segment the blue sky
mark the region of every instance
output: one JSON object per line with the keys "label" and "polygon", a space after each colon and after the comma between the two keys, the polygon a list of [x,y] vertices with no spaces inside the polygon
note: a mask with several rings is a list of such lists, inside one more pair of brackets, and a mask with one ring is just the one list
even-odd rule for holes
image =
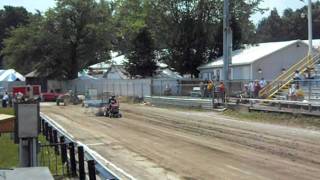
{"label": "blue sky", "polygon": [[[51,7],[54,7],[56,1],[52,0],[0,0],[0,8],[2,8],[4,4],[5,5],[19,6],[23,6],[29,11],[35,12],[36,8],[37,9],[43,12],[47,9]],[[282,13],[284,9],[289,8],[296,9],[301,7],[306,3],[299,1],[301,0],[264,0],[264,2],[260,4],[262,8],[269,8],[270,10],[274,8],[274,7],[277,8],[280,13]],[[263,14],[258,13],[253,16],[252,15],[252,20],[256,23],[264,17],[269,15],[269,12],[267,12]],[[317,0],[312,0],[315,1]]]}

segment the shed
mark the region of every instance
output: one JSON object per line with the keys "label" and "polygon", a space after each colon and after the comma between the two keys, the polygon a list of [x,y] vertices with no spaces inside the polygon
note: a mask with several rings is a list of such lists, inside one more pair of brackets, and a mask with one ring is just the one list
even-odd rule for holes
{"label": "shed", "polygon": [[[307,55],[308,51],[308,45],[304,41],[298,40],[292,40],[294,41],[277,42],[273,42],[263,43],[252,45],[247,45],[242,49],[236,50],[232,52],[232,62],[230,66],[231,72],[231,80],[251,80],[264,78],[267,80],[271,80],[275,78],[284,71],[303,58]],[[197,68],[200,72],[199,75],[201,79],[223,80],[223,57],[219,58],[201,66]]]}
{"label": "shed", "polygon": [[47,92],[48,90],[48,82],[46,77],[45,76],[41,76],[40,73],[39,74],[37,70],[35,70],[31,72],[26,75],[25,74],[26,80],[26,84],[31,85],[40,85],[41,87],[41,91],[43,92]]}

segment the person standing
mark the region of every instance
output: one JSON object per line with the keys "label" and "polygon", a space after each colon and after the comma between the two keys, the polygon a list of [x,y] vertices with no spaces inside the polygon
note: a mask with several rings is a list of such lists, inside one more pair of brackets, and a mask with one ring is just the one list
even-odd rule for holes
{"label": "person standing", "polygon": [[261,78],[260,83],[259,81],[260,87],[261,89],[265,87],[267,84],[266,80],[263,78]]}
{"label": "person standing", "polygon": [[254,97],[254,83],[255,82],[251,81],[248,86],[249,92],[249,97],[252,98]]}
{"label": "person standing", "polygon": [[259,96],[259,92],[261,89],[260,85],[257,79],[254,84],[254,98],[258,98]]}
{"label": "person standing", "polygon": [[8,93],[6,91],[5,94],[2,99],[2,107],[5,108],[7,107],[9,99]]}
{"label": "person standing", "polygon": [[208,84],[208,80],[206,79],[204,83],[204,97],[208,97],[208,92],[207,88]]}
{"label": "person standing", "polygon": [[201,81],[200,84],[200,88],[201,98],[204,98],[205,94],[205,87],[206,89],[204,82]]}
{"label": "person standing", "polygon": [[207,88],[208,96],[211,97],[212,97],[213,87],[214,86],[212,81],[210,79],[207,86]]}
{"label": "person standing", "polygon": [[223,82],[220,82],[219,86],[218,86],[220,94],[220,98],[221,98],[223,104],[225,101],[225,87]]}
{"label": "person standing", "polygon": [[297,90],[296,89],[296,85],[294,84],[293,83],[289,89],[288,96],[289,96],[289,100],[292,101],[296,101],[296,94]]}

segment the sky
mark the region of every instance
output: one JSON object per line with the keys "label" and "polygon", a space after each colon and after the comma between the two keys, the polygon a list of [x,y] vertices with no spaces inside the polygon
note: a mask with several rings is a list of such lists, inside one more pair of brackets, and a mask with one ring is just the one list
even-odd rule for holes
{"label": "sky", "polygon": [[[306,2],[301,2],[301,0],[263,0],[265,1],[261,3],[260,7],[263,8],[267,8],[271,9],[263,14],[258,13],[254,15],[251,17],[252,21],[256,24],[264,17],[268,16],[273,8],[277,8],[280,14],[285,10],[283,9],[290,8],[295,9],[300,8],[306,4],[307,0],[303,0]],[[21,6],[25,7],[28,11],[35,12],[36,8],[42,12],[46,11],[48,8],[56,6],[55,5],[55,1],[53,0],[0,0],[0,7],[1,9],[4,5]],[[318,0],[314,0],[312,1],[316,1]]]}

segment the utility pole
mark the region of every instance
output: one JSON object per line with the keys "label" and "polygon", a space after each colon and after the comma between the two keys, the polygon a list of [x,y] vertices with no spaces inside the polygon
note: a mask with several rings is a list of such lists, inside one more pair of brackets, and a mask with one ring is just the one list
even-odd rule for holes
{"label": "utility pole", "polygon": [[223,77],[225,82],[226,82],[227,84],[230,79],[229,74],[230,76],[230,72],[229,65],[231,64],[232,58],[232,31],[230,25],[230,12],[229,7],[230,5],[229,0],[224,0],[223,22],[223,60],[224,64],[223,67]]}
{"label": "utility pole", "polygon": [[312,36],[312,5],[311,0],[308,0],[308,33],[309,47],[309,51],[308,53],[310,61],[312,56],[312,51],[313,47],[312,42],[313,37]]}

